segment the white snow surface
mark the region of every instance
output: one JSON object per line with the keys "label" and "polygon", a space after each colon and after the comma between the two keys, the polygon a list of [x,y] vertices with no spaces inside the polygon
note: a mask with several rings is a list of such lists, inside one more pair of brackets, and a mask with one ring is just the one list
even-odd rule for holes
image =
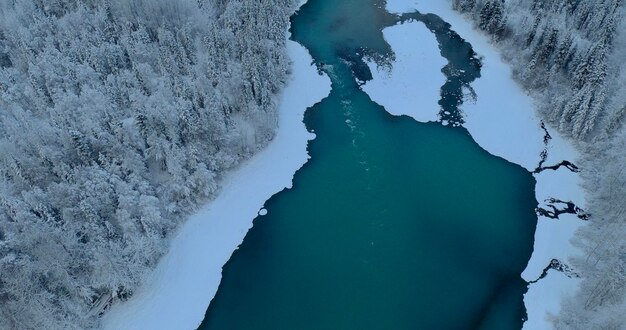
{"label": "white snow surface", "polygon": [[531,285],[529,290],[525,296],[525,303],[529,319],[525,323],[523,329],[542,330],[552,329],[552,325],[548,319],[548,314],[556,315],[560,309],[561,300],[566,297],[570,296],[574,293],[572,289],[578,287],[581,281],[580,279],[575,279],[569,278],[562,273],[554,270],[549,270],[548,275],[537,283]]}
{"label": "white snow surface", "polygon": [[282,93],[279,111],[279,126],[276,137],[268,146],[228,175],[223,181],[221,191],[217,197],[185,222],[171,242],[170,248],[150,277],[129,301],[115,305],[103,317],[102,324],[104,329],[196,329],[203,319],[207,308],[218,288],[221,278],[222,267],[241,243],[257,215],[265,214],[264,204],[271,196],[285,188],[291,188],[293,175],[309,158],[306,148],[309,140],[315,136],[306,130],[303,120],[305,110],[328,95],[330,91],[330,81],[328,77],[319,75],[306,49],[295,42],[287,41],[287,47],[293,63],[291,80]]}
{"label": "white snow surface", "polygon": [[[374,101],[383,106],[390,113],[394,115],[407,115],[421,122],[437,121],[440,108],[437,102],[440,97],[440,88],[446,81],[446,76],[440,71],[447,63],[445,59],[439,55],[438,43],[434,34],[429,31],[422,22],[412,22],[391,27],[383,30],[384,37],[392,45],[395,56],[395,60],[391,68],[379,67],[371,61],[367,63],[374,78],[361,87],[370,97]],[[419,40],[419,48],[415,47]]]}
{"label": "white snow surface", "polygon": [[[540,160],[540,153],[544,148],[543,139],[544,133],[540,126],[541,121],[534,108],[532,99],[512,80],[510,67],[502,61],[498,51],[490,42],[489,37],[473,28],[471,23],[451,8],[451,1],[387,0],[387,8],[389,12],[403,13],[418,10],[423,13],[434,13],[449,23],[456,32],[471,44],[482,60],[481,78],[471,84],[478,97],[475,103],[466,101],[462,107],[466,121],[465,126],[478,144],[490,153],[522,166],[533,172]],[[558,220],[539,217],[536,231],[533,254],[522,276],[527,281],[535,280],[554,257],[567,263],[568,258],[581,252],[570,243],[574,233],[583,223],[574,216],[565,214]],[[524,298],[529,320],[524,325],[524,329],[548,329],[553,327],[546,317],[548,313],[556,314],[565,295],[571,295],[578,288],[579,280],[571,279],[560,273],[550,270],[547,277],[530,286]],[[436,113],[430,105],[420,105],[420,109],[428,109],[428,113],[412,114],[412,109],[405,109],[419,101],[407,87],[408,74],[394,69],[389,76],[375,74],[373,78],[384,82],[372,83],[372,98],[383,105],[392,114],[402,113],[413,116],[417,121],[431,121]],[[565,201],[573,201],[579,207],[585,208],[585,198],[579,176],[562,167],[558,171],[547,170],[535,176],[537,180],[536,197],[541,206],[547,198],[553,197]],[[424,63],[435,63],[434,60],[424,61],[424,56],[438,55],[438,49],[432,50],[432,37],[424,37],[422,33],[406,31],[415,35],[414,42],[407,41],[407,36],[397,37],[397,27],[392,27],[384,31],[385,37],[397,55],[400,69],[412,64],[420,66]],[[546,125],[552,139],[548,146],[548,159],[544,165],[554,165],[563,160],[575,161],[580,157],[574,147],[553,129]],[[433,69],[429,77],[420,77],[418,81],[432,81],[434,85],[440,81],[440,73],[435,74]],[[400,98],[405,100],[383,101],[387,98]],[[425,47],[430,50],[431,55],[422,53]],[[430,98],[421,99],[432,103]]]}

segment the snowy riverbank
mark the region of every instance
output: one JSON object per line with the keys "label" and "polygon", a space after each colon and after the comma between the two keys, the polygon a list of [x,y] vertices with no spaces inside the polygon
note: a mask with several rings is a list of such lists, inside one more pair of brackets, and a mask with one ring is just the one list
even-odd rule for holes
{"label": "snowy riverbank", "polygon": [[279,111],[279,126],[276,137],[267,147],[226,177],[218,197],[190,218],[181,228],[171,243],[170,250],[160,262],[153,274],[129,301],[114,306],[103,318],[103,328],[108,329],[196,329],[203,319],[207,308],[220,285],[222,267],[243,240],[258,212],[264,212],[263,205],[272,195],[292,185],[293,174],[308,160],[307,142],[315,136],[306,130],[303,120],[305,110],[328,95],[331,81],[325,76],[320,76],[312,64],[312,59],[305,48],[294,42],[288,40],[287,47],[293,63],[291,80],[283,91]]}
{"label": "snowy riverbank", "polygon": [[[452,29],[469,42],[482,59],[482,77],[471,84],[477,95],[476,102],[466,102],[462,106],[466,121],[465,126],[477,142],[489,152],[533,171],[540,161],[540,154],[544,147],[544,132],[541,128],[541,121],[533,106],[532,99],[512,80],[510,67],[502,61],[497,50],[490,42],[488,37],[475,30],[469,22],[451,8],[451,2],[444,1],[387,0],[388,12],[403,13],[418,10],[424,13],[434,13],[452,25]],[[375,79],[363,87],[373,100],[382,105],[391,113],[397,115],[406,114],[420,121],[433,121],[437,119],[440,82],[444,76],[439,70],[445,64],[439,54],[435,38],[422,23],[408,23],[386,29],[383,34],[396,54],[397,67],[390,72],[379,72],[370,64]],[[553,258],[563,261],[580,252],[570,242],[576,229],[584,223],[574,215],[562,214],[559,220],[539,217],[535,238],[533,255],[521,277],[528,281],[536,280]],[[524,325],[524,329],[544,329],[552,327],[546,319],[547,313],[558,314],[562,297],[566,294],[572,294],[578,285],[579,280],[567,278],[564,274],[551,270],[547,277],[531,285],[524,299],[529,319]],[[542,207],[545,200],[551,197],[572,202],[584,207],[585,199],[578,175],[562,167],[555,171],[547,170],[535,175],[537,180],[536,197]],[[576,161],[578,155],[575,149],[553,129],[546,127],[552,137],[547,147],[548,155],[545,165],[554,165],[563,160]],[[412,65],[422,67],[418,75],[405,73]],[[419,95],[407,90],[407,86],[424,90]],[[408,77],[417,77],[419,81],[408,81]],[[407,40],[407,34],[411,34],[414,41]],[[430,89],[437,86],[437,95]],[[428,68],[438,64],[437,69]],[[422,30],[416,32],[416,25]]]}

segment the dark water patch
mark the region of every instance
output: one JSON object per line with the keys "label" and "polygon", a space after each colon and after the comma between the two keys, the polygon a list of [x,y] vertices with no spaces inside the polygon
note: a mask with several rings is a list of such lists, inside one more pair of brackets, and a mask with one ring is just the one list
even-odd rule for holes
{"label": "dark water patch", "polygon": [[549,264],[549,265],[544,268],[540,276],[535,280],[528,282],[528,284],[533,284],[538,282],[547,276],[550,270],[554,270],[563,274],[570,278],[580,278],[580,274],[579,274],[570,266],[563,262],[558,259],[552,259]]}
{"label": "dark water patch", "polygon": [[549,166],[544,165],[547,160],[548,156],[548,147],[552,137],[549,132],[543,120],[541,123],[541,127],[544,132],[544,137],[543,142],[545,146],[540,155],[540,161],[533,173],[536,174],[540,173],[546,170],[552,170],[556,171],[562,167],[564,167],[570,171],[576,173],[580,172],[580,168],[571,162],[566,160],[564,160],[559,163],[555,165]]}
{"label": "dark water patch", "polygon": [[555,170],[555,171],[561,168],[562,167],[564,167],[570,171],[576,173],[580,171],[580,169],[574,164],[569,161],[565,160],[555,165],[549,166],[543,166],[540,162],[540,166],[536,168],[533,172],[534,174],[540,173],[546,170]]}
{"label": "dark water patch", "polygon": [[363,56],[368,54],[367,49],[361,48],[355,51],[354,49],[346,48],[341,49],[337,50],[337,55],[340,59],[344,60],[352,72],[352,74],[360,85],[367,81],[372,80],[373,77],[368,65],[364,62]]}
{"label": "dark water patch", "polygon": [[340,16],[342,17],[338,17],[329,25],[328,32],[331,33],[332,33],[339,29],[343,26],[348,22],[348,17],[346,16]]}
{"label": "dark water patch", "polygon": [[439,102],[441,109],[439,115],[440,122],[453,126],[460,126],[464,124],[463,112],[459,108],[466,98],[476,98],[475,92],[471,86],[471,83],[480,77],[481,62],[471,45],[460,36],[452,29],[450,24],[441,19],[438,15],[432,14],[423,14],[417,11],[411,13],[407,13],[397,16],[397,23],[402,24],[407,22],[416,21],[421,22],[435,35],[438,42],[441,56],[447,60],[448,64],[442,68],[442,72],[447,78],[446,82],[441,89],[441,98]]}
{"label": "dark water patch", "polygon": [[571,214],[576,215],[578,219],[585,221],[589,219],[590,215],[583,209],[577,206],[574,202],[570,201],[564,201],[554,198],[550,198],[545,201],[547,204],[548,209],[541,207],[537,207],[536,212],[538,216],[546,217],[552,219],[559,219],[561,214]]}
{"label": "dark water patch", "polygon": [[542,120],[541,123],[541,128],[544,132],[544,137],[543,142],[545,146],[548,146],[549,142],[551,141],[552,137],[549,132],[544,122]]}

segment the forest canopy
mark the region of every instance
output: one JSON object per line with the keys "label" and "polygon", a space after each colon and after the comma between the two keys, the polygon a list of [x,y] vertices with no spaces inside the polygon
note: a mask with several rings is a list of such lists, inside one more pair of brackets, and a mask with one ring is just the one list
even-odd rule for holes
{"label": "forest canopy", "polygon": [[0,2],[0,207],[0,329],[54,328],[65,329],[95,327],[98,317],[113,301],[127,299],[167,248],[168,239],[186,214],[218,191],[220,176],[269,142],[277,126],[277,95],[287,80],[289,63],[285,48],[285,34],[294,5],[292,0],[130,0],[13,0]]}

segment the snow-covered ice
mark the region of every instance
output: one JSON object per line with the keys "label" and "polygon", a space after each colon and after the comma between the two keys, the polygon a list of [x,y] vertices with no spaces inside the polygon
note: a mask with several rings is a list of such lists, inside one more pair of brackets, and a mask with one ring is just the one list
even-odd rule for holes
{"label": "snow-covered ice", "polygon": [[528,321],[525,322],[523,329],[538,330],[546,330],[552,327],[548,319],[548,314],[556,315],[560,309],[561,300],[566,297],[574,295],[572,288],[576,288],[580,283],[580,279],[570,279],[564,274],[554,270],[549,270],[548,275],[537,283],[532,285],[530,290],[525,294],[525,301],[528,317]]}
{"label": "snow-covered ice", "polygon": [[[483,65],[481,72],[482,77],[471,84],[477,95],[477,102],[465,102],[462,108],[465,114],[465,126],[479,145],[492,154],[522,166],[531,171],[538,165],[540,152],[544,149],[541,121],[534,109],[532,99],[512,80],[510,67],[502,61],[498,51],[490,42],[489,37],[474,29],[471,23],[452,9],[450,1],[387,0],[387,11],[401,13],[418,10],[424,13],[434,13],[449,23],[458,34],[472,44],[474,49],[482,59]],[[583,223],[573,215],[564,214],[557,220],[540,217],[535,235],[533,254],[522,276],[526,281],[535,280],[554,257],[566,262],[569,257],[581,252],[570,243],[574,233]],[[560,302],[565,293],[571,294],[578,288],[579,280],[569,278],[559,272],[551,271],[547,277],[532,285],[524,298],[529,318],[524,325],[524,329],[546,329],[552,327],[546,318],[547,313],[558,314]],[[577,174],[562,168],[556,171],[547,170],[537,175],[536,197],[540,204],[546,199],[552,197],[567,201],[573,201],[579,207],[585,207],[585,196]],[[406,89],[406,76],[393,70],[390,76],[375,76],[375,79],[383,79],[387,95],[377,95],[374,100],[384,105],[390,113],[405,113],[410,115],[410,111],[392,108],[404,106],[402,101],[385,102],[380,100],[387,98],[404,98],[406,103],[412,96],[409,91],[405,96],[395,91]],[[394,50],[400,50],[401,67],[415,63],[420,66],[424,56],[422,48],[432,44],[432,37],[408,43],[392,33],[385,32],[385,37]],[[576,161],[579,155],[569,142],[560,136],[554,129],[547,127],[552,137],[548,147],[549,157],[544,165],[553,165],[563,160]],[[436,82],[442,77],[432,72],[431,81]],[[415,120],[424,121],[424,114],[414,116]],[[431,54],[438,55],[438,50],[432,50]],[[398,27],[390,27],[392,31]]]}
{"label": "snow-covered ice", "polygon": [[308,132],[303,122],[304,111],[328,95],[330,91],[330,80],[325,76],[320,76],[312,63],[312,59],[305,48],[289,40],[286,47],[294,63],[291,80],[282,93],[279,111],[279,128],[273,141],[264,149],[227,176],[222,183],[222,188],[217,198],[187,220],[173,239],[168,253],[164,256],[151,276],[129,301],[115,305],[103,317],[103,328],[108,329],[196,329],[203,319],[207,308],[218,288],[221,278],[222,267],[228,260],[235,249],[240,245],[258,214],[268,213],[263,207],[267,199],[279,191],[292,186],[293,175],[309,158],[306,148],[307,142],[315,136]]}
{"label": "snow-covered ice", "polygon": [[[372,62],[367,62],[374,78],[362,87],[372,100],[381,105],[389,112],[394,115],[408,115],[422,122],[437,121],[440,108],[437,103],[440,97],[440,88],[446,81],[446,76],[440,71],[447,63],[445,59],[439,55],[438,43],[435,36],[420,22],[412,22],[391,27],[383,30],[384,38],[394,45],[395,61],[391,69],[378,67]],[[419,39],[420,47],[415,47]]]}

